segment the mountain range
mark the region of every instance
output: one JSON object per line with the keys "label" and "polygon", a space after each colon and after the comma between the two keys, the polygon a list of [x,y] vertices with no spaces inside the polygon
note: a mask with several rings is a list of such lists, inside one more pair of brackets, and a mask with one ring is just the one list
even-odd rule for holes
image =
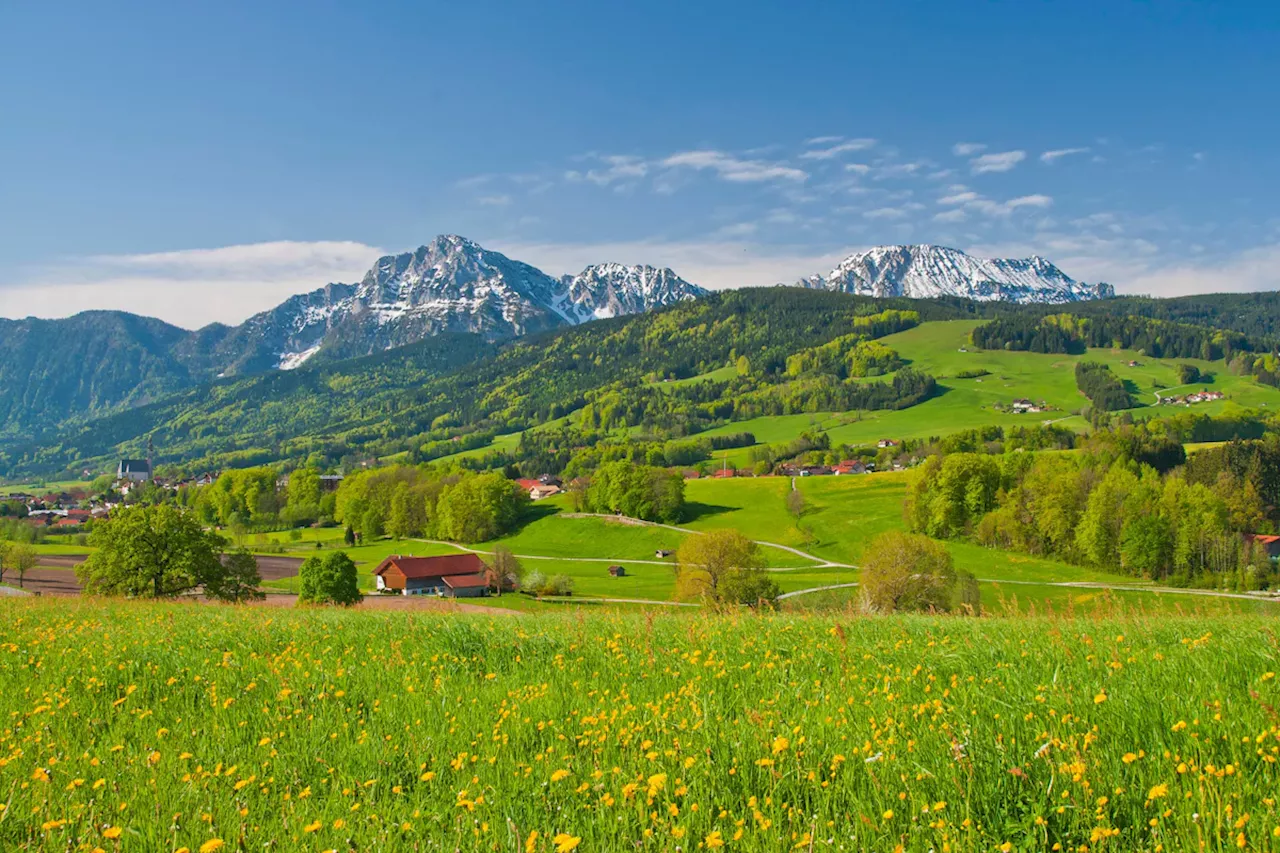
{"label": "mountain range", "polygon": [[[708,292],[665,268],[607,263],[590,266],[578,274],[556,277],[457,235],[442,235],[413,251],[379,258],[359,283],[332,283],[294,297],[233,327],[214,323],[194,332],[124,312],[94,311],[59,320],[0,320],[0,434],[37,434],[53,423],[134,407],[220,377],[245,375],[375,354],[438,335],[464,333],[492,342],[606,318],[645,312],[704,296]],[[948,296],[1027,303],[1061,303],[1112,296],[1110,286],[1080,284],[1043,258],[1016,260],[974,258],[954,249],[921,245],[880,247],[852,255],[826,275],[815,275],[798,282],[800,286],[862,295],[925,298]]]}
{"label": "mountain range", "polygon": [[921,299],[950,296],[982,301],[1002,301],[1020,303],[1063,303],[1114,297],[1114,289],[1108,283],[1087,284],[1071,278],[1046,259],[1036,256],[1025,259],[977,258],[955,249],[931,245],[901,245],[877,247],[848,256],[827,275],[813,275],[798,282],[798,286],[878,297],[905,297]]}

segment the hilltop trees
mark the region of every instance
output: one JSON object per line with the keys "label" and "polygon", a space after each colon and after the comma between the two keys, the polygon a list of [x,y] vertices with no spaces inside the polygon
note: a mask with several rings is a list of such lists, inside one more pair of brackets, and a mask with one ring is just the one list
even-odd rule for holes
{"label": "hilltop trees", "polygon": [[963,578],[956,572],[951,556],[941,544],[922,536],[890,530],[875,538],[868,546],[862,560],[861,592],[864,605],[870,610],[887,613],[901,611],[947,611],[960,604],[976,606],[976,583],[967,572]]}
{"label": "hilltop trees", "polygon": [[529,501],[528,494],[496,471],[464,478],[456,483],[445,487],[440,494],[437,510],[437,532],[441,537],[462,542],[479,542],[494,538],[511,528]]}
{"label": "hilltop trees", "polygon": [[89,541],[97,549],[75,569],[87,592],[95,594],[158,598],[180,595],[221,576],[223,568],[219,558],[225,544],[221,536],[205,530],[194,516],[171,505],[131,507],[97,523]]}
{"label": "hilltop trees", "polygon": [[617,513],[631,517],[654,521],[673,522],[681,518],[684,505],[684,482],[680,474],[656,467],[635,464],[622,460],[603,464],[596,470],[586,491],[583,506],[590,511],[605,513]]}
{"label": "hilltop trees", "polygon": [[3,581],[5,572],[10,571],[17,576],[19,587],[23,586],[25,574],[38,564],[38,554],[30,544],[21,542],[13,543],[0,539],[0,581]]}
{"label": "hilltop trees", "polygon": [[299,605],[328,605],[351,606],[359,603],[363,597],[359,589],[357,566],[344,551],[337,551],[324,556],[314,555],[307,558],[299,568]]}
{"label": "hilltop trees", "polygon": [[207,579],[204,586],[205,594],[212,598],[234,603],[265,599],[265,593],[259,589],[262,580],[256,558],[246,548],[237,548],[225,557],[222,571]]}
{"label": "hilltop trees", "polygon": [[[1236,585],[1241,569],[1252,562],[1240,534],[1262,531],[1275,524],[1275,496],[1280,488],[1280,438],[1262,442],[1236,442],[1193,455],[1182,468],[1173,464],[1183,456],[1181,446],[1168,436],[1128,427],[1090,438],[1083,455],[1024,453],[992,457],[963,453],[931,458],[921,466],[909,490],[905,516],[911,529],[941,538],[971,536],[983,545],[1029,552],[1178,584]],[[1274,571],[1264,562],[1254,573],[1264,576]]]}
{"label": "hilltop trees", "polygon": [[775,583],[763,570],[764,561],[758,544],[736,530],[724,529],[689,536],[677,550],[677,596],[685,600],[702,599],[721,604],[751,604],[775,601],[780,591]]}

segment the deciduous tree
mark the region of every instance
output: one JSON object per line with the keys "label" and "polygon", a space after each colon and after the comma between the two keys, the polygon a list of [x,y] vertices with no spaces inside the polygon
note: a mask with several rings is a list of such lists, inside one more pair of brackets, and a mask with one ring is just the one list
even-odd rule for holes
{"label": "deciduous tree", "polygon": [[175,596],[189,591],[221,573],[220,555],[225,545],[221,536],[205,530],[194,516],[171,505],[163,504],[154,506],[139,506],[120,510],[112,518],[98,521],[89,540],[96,549],[76,570],[88,593],[155,598]]}

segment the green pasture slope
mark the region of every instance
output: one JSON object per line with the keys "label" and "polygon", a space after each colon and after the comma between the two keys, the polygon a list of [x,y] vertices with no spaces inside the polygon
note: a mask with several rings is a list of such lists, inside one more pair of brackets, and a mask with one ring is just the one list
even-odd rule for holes
{"label": "green pasture slope", "polygon": [[[790,440],[815,425],[828,431],[833,444],[871,444],[881,438],[925,438],[992,424],[1008,427],[1054,421],[1075,429],[1084,429],[1084,420],[1072,414],[1088,404],[1075,385],[1075,363],[1086,360],[1106,363],[1128,386],[1141,407],[1132,411],[1137,418],[1176,410],[1154,406],[1157,391],[1170,394],[1206,387],[1224,392],[1226,400],[1196,405],[1193,411],[1216,415],[1232,407],[1280,408],[1280,390],[1256,382],[1253,378],[1230,375],[1221,363],[1190,359],[1153,359],[1129,350],[1092,349],[1082,356],[974,349],[967,339],[979,320],[933,321],[880,340],[894,349],[913,367],[934,375],[939,385],[938,395],[922,404],[899,411],[801,414],[765,417],[724,425],[703,435],[752,432],[761,444]],[[1019,415],[994,410],[994,403],[1010,404],[1016,397],[1044,401],[1056,410],[1045,414]],[[1192,364],[1213,375],[1212,382],[1180,387],[1176,367],[1182,363]],[[715,455],[727,458],[730,464],[746,466],[749,447]],[[955,378],[960,372],[988,370],[988,376],[964,379]]]}

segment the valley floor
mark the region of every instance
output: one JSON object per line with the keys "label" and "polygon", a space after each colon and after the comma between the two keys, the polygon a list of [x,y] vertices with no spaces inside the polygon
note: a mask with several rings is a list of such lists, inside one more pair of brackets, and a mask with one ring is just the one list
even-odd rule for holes
{"label": "valley floor", "polygon": [[[516,554],[527,569],[570,576],[575,584],[572,598],[535,600],[520,594],[472,600],[467,605],[533,612],[553,612],[566,606],[669,606],[675,602],[674,558],[656,556],[659,551],[674,552],[687,536],[719,528],[734,528],[761,543],[767,566],[786,596],[784,606],[794,609],[845,607],[856,601],[859,562],[865,545],[879,533],[903,527],[902,510],[909,472],[890,472],[856,476],[795,478],[775,477],[692,480],[686,486],[688,520],[677,526],[571,513],[563,496],[535,502],[519,530],[498,540],[464,545],[421,540],[387,540],[345,549],[340,528],[305,530],[298,541],[284,533],[250,536],[244,543],[257,550],[266,588],[274,593],[297,593],[297,567],[308,554],[343,547],[358,564],[363,589],[373,592],[372,569],[391,554],[424,556],[469,551],[486,554],[501,544]],[[979,577],[984,609],[994,614],[1126,608],[1178,611],[1194,608],[1280,614],[1280,601],[1253,595],[1162,588],[1135,578],[1101,572],[1052,559],[989,549],[965,542],[945,542],[957,566]],[[88,550],[54,543],[41,546],[43,564],[26,577],[29,590],[48,594],[78,593],[73,567]],[[786,512],[785,496],[793,487],[802,493],[806,507],[798,519]],[[626,577],[611,577],[606,569],[613,564],[625,567]]]}

